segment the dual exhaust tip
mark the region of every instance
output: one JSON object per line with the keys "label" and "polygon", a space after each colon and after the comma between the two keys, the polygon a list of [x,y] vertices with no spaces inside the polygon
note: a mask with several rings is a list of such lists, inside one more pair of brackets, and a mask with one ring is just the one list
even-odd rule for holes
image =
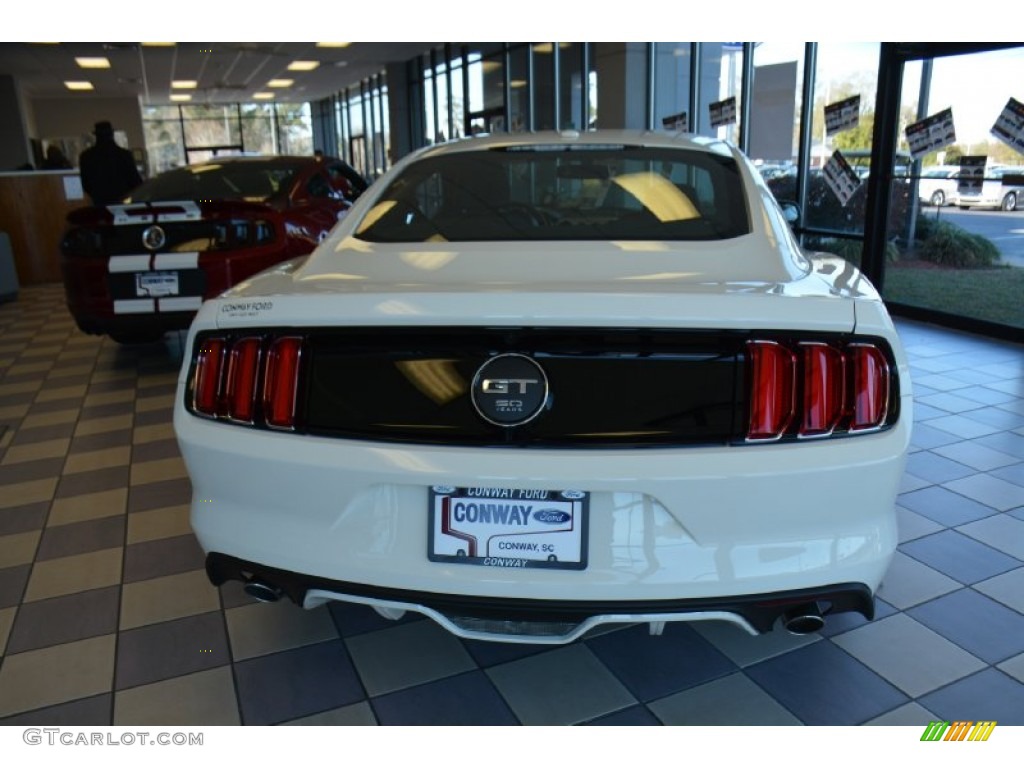
{"label": "dual exhaust tip", "polygon": [[278,601],[282,595],[281,590],[267,583],[253,579],[246,582],[243,588],[244,592],[258,601],[267,603]]}
{"label": "dual exhaust tip", "polygon": [[796,635],[805,635],[817,632],[823,628],[825,623],[820,610],[816,602],[799,605],[786,611],[782,616],[782,625],[790,633]]}

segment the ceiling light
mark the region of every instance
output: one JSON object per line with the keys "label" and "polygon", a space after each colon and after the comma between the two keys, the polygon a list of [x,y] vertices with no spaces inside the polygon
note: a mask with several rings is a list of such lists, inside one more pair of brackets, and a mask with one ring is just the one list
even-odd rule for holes
{"label": "ceiling light", "polygon": [[177,89],[193,89],[197,88],[197,80],[172,80],[171,87]]}
{"label": "ceiling light", "polygon": [[253,94],[253,98],[263,100],[269,99],[273,99],[276,95],[272,92],[257,92]]}
{"label": "ceiling light", "polygon": [[70,90],[86,91],[90,91],[94,89],[92,83],[88,81],[64,81],[65,86]]}
{"label": "ceiling light", "polygon": [[502,67],[502,63],[497,61],[491,60],[486,60],[482,62],[482,71],[485,73],[489,73],[497,70]]}
{"label": "ceiling light", "polygon": [[319,66],[319,62],[311,60],[297,60],[290,63],[287,67],[288,70],[295,71],[311,71],[315,69]]}
{"label": "ceiling light", "polygon": [[170,95],[170,100],[178,102],[190,101],[193,95],[185,93],[174,93]]}
{"label": "ceiling light", "polygon": [[85,69],[107,69],[111,67],[109,60],[105,57],[76,57],[75,60],[78,66]]}
{"label": "ceiling light", "polygon": [[344,48],[349,46],[352,44],[349,42],[319,42],[315,44],[317,47],[326,48]]}
{"label": "ceiling light", "polygon": [[514,79],[510,81],[510,87],[515,88],[520,88],[526,86],[527,82],[525,79]]}
{"label": "ceiling light", "polygon": [[[535,53],[546,54],[552,53],[553,49],[553,44],[550,42],[546,42],[542,43],[538,43],[533,46],[533,50]],[[573,44],[566,42],[559,43],[559,49],[564,49],[568,48]]]}
{"label": "ceiling light", "polygon": [[288,88],[294,84],[294,80],[285,78],[279,78],[268,81],[267,86],[273,88]]}
{"label": "ceiling light", "polygon": [[178,44],[175,42],[142,42],[141,45],[147,47],[173,47]]}

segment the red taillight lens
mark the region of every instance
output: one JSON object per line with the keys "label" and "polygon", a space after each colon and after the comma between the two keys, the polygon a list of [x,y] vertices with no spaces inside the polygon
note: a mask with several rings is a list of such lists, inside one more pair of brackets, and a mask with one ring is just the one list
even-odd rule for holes
{"label": "red taillight lens", "polygon": [[851,360],[852,370],[853,392],[851,412],[850,432],[877,428],[885,421],[889,398],[889,368],[885,357],[877,347],[864,344],[852,344],[847,353]]}
{"label": "red taillight lens", "polygon": [[789,426],[794,414],[794,392],[796,356],[787,348],[776,342],[768,341],[751,341],[747,346],[751,372],[750,387],[750,418],[747,436],[748,440],[774,440],[780,438]]}
{"label": "red taillight lens", "polygon": [[824,343],[809,342],[802,344],[803,384],[803,411],[799,437],[822,437],[832,433],[843,416],[845,396],[845,358],[840,350]]}
{"label": "red taillight lens", "polygon": [[220,401],[222,374],[224,366],[226,343],[223,338],[208,338],[202,342],[197,353],[193,384],[193,408],[202,415],[214,417],[218,415]]}
{"label": "red taillight lens", "polygon": [[229,353],[225,389],[225,401],[228,417],[234,420],[252,424],[255,416],[256,396],[260,357],[260,339],[255,337],[239,339],[232,346]]}
{"label": "red taillight lens", "polygon": [[268,350],[263,395],[264,415],[267,425],[275,428],[290,429],[294,427],[298,372],[303,339],[299,337],[283,337],[274,341]]}
{"label": "red taillight lens", "polygon": [[747,342],[750,421],[746,437],[748,441],[770,441],[785,437],[814,438],[827,437],[835,432],[848,433],[868,431],[882,427],[890,416],[890,401],[893,375],[886,356],[880,347],[869,343],[782,342],[759,340]]}

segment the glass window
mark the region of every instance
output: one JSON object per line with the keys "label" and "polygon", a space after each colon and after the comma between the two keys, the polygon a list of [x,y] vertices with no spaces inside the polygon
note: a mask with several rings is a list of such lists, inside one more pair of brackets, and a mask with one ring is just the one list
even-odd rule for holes
{"label": "glass window", "polygon": [[[804,227],[842,234],[863,235],[866,206],[866,184],[862,183],[873,170],[869,167],[879,52],[879,43],[820,43],[818,47],[811,147],[811,164],[807,202],[804,211]],[[863,181],[844,207],[825,181],[822,169],[837,148],[850,162]],[[824,119],[824,109],[826,105],[841,101],[855,95],[860,95],[860,118],[857,126],[829,136]]]}
{"label": "glass window", "polygon": [[286,155],[313,155],[312,124],[309,103],[299,104],[276,104],[277,123],[279,135],[279,153]]}
{"label": "glass window", "polygon": [[586,130],[588,124],[583,115],[586,80],[583,75],[584,43],[564,43],[560,53],[559,67],[560,71],[559,93],[560,107],[560,129]]}
{"label": "glass window", "polygon": [[152,176],[185,164],[185,152],[178,107],[143,107],[143,127],[149,167],[147,175]]}
{"label": "glass window", "polygon": [[[1024,71],[1024,47],[933,59],[926,116],[951,108],[953,114],[956,142],[924,156],[914,204],[913,238],[897,238],[898,256],[887,261],[883,293],[888,301],[1024,329],[1024,239],[1014,234],[1020,231],[1020,214],[1006,209],[1024,207],[1024,156],[990,132],[1011,96],[1020,99],[1020,72]],[[985,156],[984,177],[980,190],[969,192],[959,188],[960,158],[964,156]],[[921,69],[920,62],[907,63],[903,80],[911,80],[912,87],[903,90],[901,108],[901,139],[905,122],[918,117],[919,79],[907,74]],[[915,185],[904,183],[906,190]]]}
{"label": "glass window", "polygon": [[463,85],[463,70],[461,58],[453,61],[450,77],[451,87],[451,102],[450,106],[451,128],[451,138],[461,138],[465,136],[465,124],[466,120]]}
{"label": "glass window", "polygon": [[463,152],[424,159],[412,165],[385,190],[376,206],[366,215],[356,234],[365,240],[387,242],[521,240],[711,240],[733,238],[749,232],[749,223],[740,174],[731,155],[680,150],[577,145],[568,150],[545,145]]}
{"label": "glass window", "polygon": [[528,57],[530,53],[530,46],[522,45],[514,48],[510,51],[511,71],[508,75],[510,90],[510,108],[511,132],[529,131],[531,126],[530,119],[529,85],[528,78]]}
{"label": "glass window", "polygon": [[478,53],[470,53],[469,58],[468,76],[470,85],[469,90],[470,101],[469,105],[470,131],[474,134],[506,131],[504,104],[504,88],[503,55],[482,59]]}
{"label": "glass window", "polygon": [[[654,77],[655,81],[654,104],[655,128],[661,128],[663,119],[683,113],[689,113],[691,44],[687,42],[661,42],[654,45]],[[688,128],[692,130],[693,126],[692,115],[688,115]]]}
{"label": "glass window", "polygon": [[[742,43],[734,42],[705,42],[700,45],[701,58],[698,120],[696,124],[698,133],[734,142],[738,142],[738,121],[741,107],[740,100],[743,65]],[[722,101],[731,97],[735,99],[736,111],[736,121],[716,128],[711,127],[710,104]]]}
{"label": "glass window", "polygon": [[241,104],[242,123],[242,136],[243,144],[247,152],[265,155],[272,155],[277,153],[277,134],[273,111],[273,105],[265,103]]}
{"label": "glass window", "polygon": [[221,104],[223,105],[189,105],[181,107],[184,120],[185,143],[188,148],[206,148],[220,146],[241,146],[241,134],[236,105]]}

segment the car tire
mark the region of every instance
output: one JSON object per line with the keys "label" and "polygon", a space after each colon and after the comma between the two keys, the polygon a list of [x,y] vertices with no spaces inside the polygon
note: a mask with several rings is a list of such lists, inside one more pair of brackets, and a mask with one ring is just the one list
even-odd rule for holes
{"label": "car tire", "polygon": [[971,207],[968,205],[960,205],[957,207],[961,210],[967,210]]}
{"label": "car tire", "polygon": [[1000,206],[1001,210],[1011,212],[1017,210],[1017,193],[1011,191],[1005,195]]}
{"label": "car tire", "polygon": [[945,204],[946,200],[944,192],[940,190],[936,190],[930,197],[930,204],[936,207],[941,207]]}

